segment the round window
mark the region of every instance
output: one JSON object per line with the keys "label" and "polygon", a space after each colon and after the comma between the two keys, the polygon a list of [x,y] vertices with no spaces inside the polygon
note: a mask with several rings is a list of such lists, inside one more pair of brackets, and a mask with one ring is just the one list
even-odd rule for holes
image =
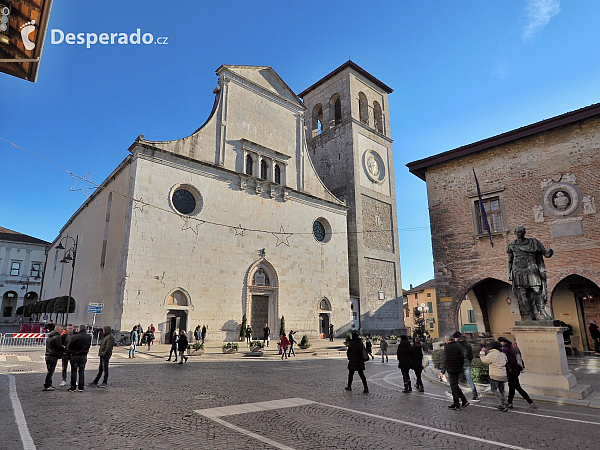
{"label": "round window", "polygon": [[313,226],[313,234],[316,240],[320,242],[324,241],[325,239],[326,234],[324,225],[320,222],[318,221],[314,221]]}
{"label": "round window", "polygon": [[193,194],[189,191],[185,189],[177,189],[173,194],[172,198],[172,202],[174,207],[179,213],[188,215],[194,211],[196,207],[196,200]]}

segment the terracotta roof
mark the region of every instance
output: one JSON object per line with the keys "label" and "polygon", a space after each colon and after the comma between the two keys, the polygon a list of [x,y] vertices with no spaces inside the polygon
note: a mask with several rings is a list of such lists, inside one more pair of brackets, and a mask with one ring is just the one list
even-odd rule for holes
{"label": "terracotta roof", "polygon": [[51,243],[40,239],[17,232],[6,228],[0,227],[0,241],[7,241],[24,243],[46,245],[47,247]]}
{"label": "terracotta roof", "polygon": [[528,137],[556,128],[567,125],[599,115],[600,115],[600,102],[586,107],[544,120],[507,132],[470,144],[423,159],[411,162],[407,164],[409,171],[424,181],[427,168],[445,162],[489,149],[493,147]]}
{"label": "terracotta roof", "polygon": [[393,92],[393,89],[388,86],[372,75],[352,61],[350,60],[345,63],[309,87],[297,95],[301,98],[309,92],[319,85],[340,73],[347,68],[350,68],[357,72],[381,88],[387,93],[389,94]]}
{"label": "terracotta roof", "polygon": [[419,285],[407,291],[404,291],[408,294],[424,291],[425,289],[429,289],[431,288],[435,289],[435,279],[431,279],[426,282]]}

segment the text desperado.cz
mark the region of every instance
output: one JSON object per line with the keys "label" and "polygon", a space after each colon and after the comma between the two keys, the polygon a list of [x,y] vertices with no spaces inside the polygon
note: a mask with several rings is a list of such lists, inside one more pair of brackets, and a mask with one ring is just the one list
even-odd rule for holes
{"label": "text desperado.cz", "polygon": [[139,27],[135,32],[128,35],[127,33],[100,33],[99,35],[95,33],[65,33],[59,29],[51,29],[51,44],[60,44],[64,42],[68,44],[86,44],[87,49],[97,43],[104,45],[125,44],[152,44],[167,45],[168,37],[159,37],[155,39],[152,33],[147,33],[141,34]]}

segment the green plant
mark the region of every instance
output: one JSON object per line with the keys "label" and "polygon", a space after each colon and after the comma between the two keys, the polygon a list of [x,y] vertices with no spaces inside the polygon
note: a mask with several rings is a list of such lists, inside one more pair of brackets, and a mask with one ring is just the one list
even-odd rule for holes
{"label": "green plant", "polygon": [[309,342],[307,335],[305,333],[302,338],[299,345],[302,347],[310,347],[311,345]]}
{"label": "green plant", "polygon": [[372,339],[374,343],[381,339],[381,336],[377,335],[374,335],[372,338]]}
{"label": "green plant", "polygon": [[286,334],[285,325],[285,320],[283,315],[282,315],[280,323],[280,335],[284,335]]}
{"label": "green plant", "polygon": [[489,383],[489,367],[480,360],[482,359],[475,357],[471,362],[471,374],[474,382],[477,383],[485,384]]}
{"label": "green plant", "polygon": [[190,348],[196,351],[200,349],[204,350],[205,347],[203,343],[194,343],[192,344],[188,344],[188,349]]}
{"label": "green plant", "polygon": [[265,343],[264,345],[263,341],[256,340],[252,340],[250,344],[250,348],[264,348]]}
{"label": "green plant", "polygon": [[227,344],[223,344],[222,348],[223,347],[225,349],[235,349],[236,351],[239,349],[239,345],[238,343],[228,342]]}
{"label": "green plant", "polygon": [[413,321],[415,326],[413,334],[413,340],[418,337],[423,344],[427,345],[427,339],[429,334],[426,328],[426,323],[425,318],[423,313],[416,308],[414,314],[414,319]]}
{"label": "green plant", "polygon": [[240,328],[240,332],[239,337],[240,335],[240,340],[243,340],[245,337],[245,331],[247,327],[247,318],[245,314],[244,314],[242,318],[241,326]]}
{"label": "green plant", "polygon": [[431,355],[431,358],[433,362],[434,367],[441,370],[443,362],[444,354],[444,350],[442,349],[437,349],[439,350],[434,350]]}
{"label": "green plant", "polygon": [[397,336],[395,335],[390,335],[388,338],[388,340],[397,340]]}

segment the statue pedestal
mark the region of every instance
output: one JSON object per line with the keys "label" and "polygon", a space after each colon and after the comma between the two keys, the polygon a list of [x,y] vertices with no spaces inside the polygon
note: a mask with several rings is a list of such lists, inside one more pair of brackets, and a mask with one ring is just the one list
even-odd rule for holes
{"label": "statue pedestal", "polygon": [[555,326],[555,321],[534,321],[538,324],[531,324],[532,321],[526,321],[526,325],[522,322],[516,322],[516,326],[511,329],[518,346],[521,351],[525,366],[525,371],[520,375],[519,380],[529,394],[575,399],[584,399],[592,390],[590,385],[578,385],[575,376],[569,371],[564,344],[563,333],[567,328]]}

